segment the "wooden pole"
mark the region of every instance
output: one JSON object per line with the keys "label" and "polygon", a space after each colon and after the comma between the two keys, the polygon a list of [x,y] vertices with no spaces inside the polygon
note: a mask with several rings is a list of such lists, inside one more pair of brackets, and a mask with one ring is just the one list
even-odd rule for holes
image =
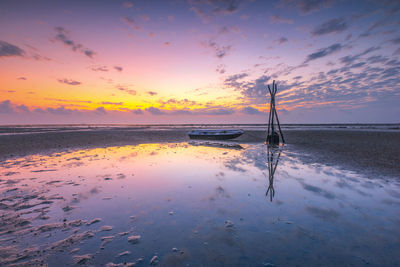
{"label": "wooden pole", "polygon": [[271,97],[272,113],[272,117],[271,122],[272,120],[271,127],[271,134],[272,138],[271,139],[272,143],[274,143],[274,138],[275,130],[274,123],[274,119],[275,111],[274,113],[275,107],[275,95],[274,90],[275,84],[275,80],[273,80],[272,91]]}
{"label": "wooden pole", "polygon": [[[284,136],[283,138],[283,133],[281,129],[279,120],[278,115],[275,107],[274,111],[275,109],[275,112],[277,123],[279,130],[280,135],[282,139],[282,142],[285,143]],[[277,91],[277,86],[275,83],[275,94]]]}
{"label": "wooden pole", "polygon": [[[277,112],[276,107],[275,97],[278,89],[277,90],[277,85],[273,79],[272,89],[268,84],[267,86],[271,97],[270,104],[270,109],[268,121],[267,139],[267,143],[272,145],[276,145],[276,141],[279,145],[279,135],[282,139],[282,142],[285,143],[282,130],[280,124]],[[278,126],[279,134],[278,132],[276,137],[275,133],[275,120]]]}
{"label": "wooden pole", "polygon": [[274,177],[279,161],[281,155],[281,151],[279,148],[279,152],[276,158],[276,160],[274,163],[274,159],[276,151],[277,150],[270,150],[269,146],[267,149],[268,166],[269,174],[268,181],[269,179],[269,184],[268,188],[266,192],[266,196],[268,196],[269,193],[270,195],[270,200],[272,203],[273,198],[275,195],[275,191],[273,183],[274,183]]}
{"label": "wooden pole", "polygon": [[[267,137],[267,141],[270,134],[271,119],[272,103],[271,101],[270,104],[270,109],[268,121]],[[272,93],[269,85],[268,84],[268,89],[270,93],[271,96],[272,94]]]}
{"label": "wooden pole", "polygon": [[285,142],[282,131],[280,125],[280,124],[276,110],[275,108],[275,110],[277,123],[278,125],[280,135],[282,139],[282,142],[285,143]]}
{"label": "wooden pole", "polygon": [[272,203],[273,196],[274,198],[275,193],[273,185],[273,178],[274,180],[273,173],[273,153],[271,153],[269,148],[267,148],[268,162],[268,169],[269,173],[268,178],[269,185],[266,194],[267,197],[270,192],[270,200]]}

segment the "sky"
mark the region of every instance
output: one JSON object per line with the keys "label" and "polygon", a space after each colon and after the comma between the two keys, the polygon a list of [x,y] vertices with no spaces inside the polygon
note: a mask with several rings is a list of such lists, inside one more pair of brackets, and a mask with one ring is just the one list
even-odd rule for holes
{"label": "sky", "polygon": [[335,1],[331,0],[170,0],[133,0],[129,1],[107,0],[72,0],[68,1],[42,0],[0,0],[0,124],[129,123],[133,124],[156,123],[267,123],[270,97],[267,86],[276,81],[278,90],[276,101],[280,123],[400,123],[400,1],[386,0]]}

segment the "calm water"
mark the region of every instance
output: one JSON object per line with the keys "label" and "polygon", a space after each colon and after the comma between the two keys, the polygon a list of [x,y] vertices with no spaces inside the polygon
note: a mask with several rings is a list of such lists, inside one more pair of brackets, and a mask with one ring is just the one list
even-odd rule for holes
{"label": "calm water", "polygon": [[292,265],[307,266],[396,266],[400,261],[400,184],[394,180],[373,179],[319,165],[304,165],[297,154],[288,146],[270,151],[265,145],[221,145],[201,143],[158,144],[102,148],[61,153],[50,156],[34,156],[6,161],[0,165],[0,264],[29,262],[29,265],[46,262],[51,266],[74,263],[102,266],[108,263],[135,263],[139,266],[146,266],[152,260],[162,266],[282,266]]}

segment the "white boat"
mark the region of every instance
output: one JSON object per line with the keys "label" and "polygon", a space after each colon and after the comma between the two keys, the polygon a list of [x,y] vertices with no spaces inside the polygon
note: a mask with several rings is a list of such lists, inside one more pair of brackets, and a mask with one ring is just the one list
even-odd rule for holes
{"label": "white boat", "polygon": [[244,131],[239,129],[238,130],[232,129],[234,130],[222,129],[217,129],[213,130],[207,129],[200,129],[196,130],[193,130],[190,132],[188,134],[191,139],[198,139],[219,140],[224,140],[236,138],[240,136],[244,133]]}

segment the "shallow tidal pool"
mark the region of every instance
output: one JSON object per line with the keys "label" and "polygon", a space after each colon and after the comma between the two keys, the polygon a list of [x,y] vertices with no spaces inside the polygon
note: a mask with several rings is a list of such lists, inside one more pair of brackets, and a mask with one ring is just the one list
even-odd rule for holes
{"label": "shallow tidal pool", "polygon": [[157,144],[89,149],[53,154],[49,156],[37,155],[5,161],[0,164],[0,265],[24,265],[31,266],[45,264],[52,266],[76,265],[113,266],[146,266],[150,264],[164,266],[392,266],[400,263],[400,183],[394,179],[375,179],[340,170],[333,167],[302,163],[300,154],[288,146],[270,150],[263,144],[195,143]]}

